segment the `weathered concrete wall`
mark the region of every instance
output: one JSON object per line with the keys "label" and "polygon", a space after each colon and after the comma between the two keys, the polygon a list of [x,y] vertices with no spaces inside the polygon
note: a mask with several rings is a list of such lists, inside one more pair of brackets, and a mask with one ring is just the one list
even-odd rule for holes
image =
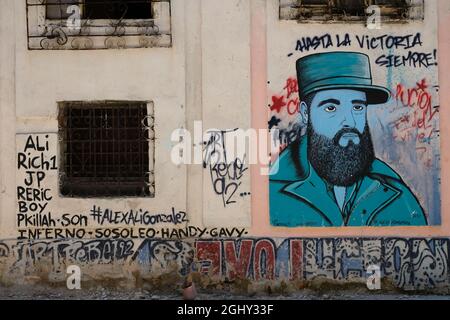
{"label": "weathered concrete wall", "polygon": [[[305,24],[294,21],[279,21],[279,0],[171,0],[172,47],[73,51],[27,50],[26,1],[1,0],[0,20],[2,43],[0,50],[0,138],[2,149],[0,156],[0,278],[2,283],[65,282],[67,265],[80,265],[85,283],[95,281],[124,286],[150,286],[154,288],[171,288],[180,285],[189,274],[204,288],[235,288],[247,292],[268,289],[287,291],[301,289],[318,279],[365,285],[369,266],[379,266],[387,288],[447,290],[450,286],[449,259],[450,215],[445,195],[448,188],[448,111],[445,106],[450,97],[448,92],[450,63],[444,58],[450,53],[450,7],[447,1],[426,2],[424,20],[400,24],[388,24],[372,33],[361,24]],[[394,167],[415,193],[431,222],[428,226],[352,227],[332,227],[322,228],[273,226],[270,222],[269,177],[261,174],[264,164],[240,166],[242,158],[236,158],[225,174],[210,166],[174,164],[171,160],[172,148],[178,143],[170,138],[176,129],[185,128],[192,132],[192,145],[203,146],[202,131],[195,137],[195,121],[202,121],[202,130],[268,129],[268,122],[275,116],[280,130],[288,130],[296,120],[300,98],[295,87],[286,86],[288,81],[296,78],[295,60],[308,54],[330,51],[356,51],[367,54],[372,62],[374,82],[393,90],[413,88],[424,79],[434,106],[439,106],[429,119],[433,138],[428,142],[395,138],[391,126],[386,131],[381,121],[396,122],[400,113],[387,111],[400,105],[395,100],[376,112],[371,111],[376,153]],[[59,101],[81,101],[108,100],[152,101],[155,117],[155,198],[66,198],[59,194],[60,152],[57,115]],[[359,46],[356,37],[363,33],[373,36],[419,34],[422,44],[413,50],[431,54],[432,65],[387,68],[374,62],[383,54],[406,54],[407,50],[364,49]],[[299,39],[329,34],[334,39],[347,33],[352,39],[352,45],[295,51]],[[33,169],[40,172],[42,180],[29,184],[29,173],[17,160],[38,157],[56,164]],[[40,191],[29,200],[19,196],[28,187]],[[273,97],[287,99],[278,112]],[[417,154],[425,147],[424,158]]]}

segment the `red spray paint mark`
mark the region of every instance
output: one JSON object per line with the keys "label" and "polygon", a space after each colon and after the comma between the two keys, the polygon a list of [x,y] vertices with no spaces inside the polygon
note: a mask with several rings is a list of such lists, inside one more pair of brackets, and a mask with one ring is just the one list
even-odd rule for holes
{"label": "red spray paint mark", "polygon": [[288,78],[285,86],[283,89],[286,90],[286,96],[288,99],[290,98],[292,94],[297,93],[299,92],[297,79],[293,78]]}
{"label": "red spray paint mark", "polygon": [[[395,123],[396,129],[401,133],[413,129],[418,129],[418,136],[425,138],[430,138],[432,133],[432,121],[439,111],[433,108],[431,94],[428,90],[428,86],[425,78],[421,82],[417,83],[415,87],[411,88],[406,88],[401,84],[397,84],[395,99],[404,106],[411,109],[410,113],[398,119]],[[406,140],[405,135],[400,134],[401,139]]]}
{"label": "red spray paint mark", "polygon": [[399,118],[393,123],[395,129],[394,138],[398,141],[405,142],[415,140],[419,145],[416,150],[419,157],[427,166],[431,166],[430,141],[435,131],[433,127],[433,121],[438,113],[438,108],[433,108],[432,96],[428,89],[429,87],[425,78],[412,87],[408,88],[402,84],[398,84],[396,88],[395,98],[404,108],[409,108],[409,112]]}
{"label": "red spray paint mark", "polygon": [[275,111],[274,110],[278,113],[280,113],[282,108],[285,106],[286,106],[286,102],[284,101],[285,97],[283,96],[272,96],[272,103],[273,103],[271,107],[270,106],[271,111]]}
{"label": "red spray paint mark", "polygon": [[298,83],[296,79],[291,77],[286,80],[285,85],[282,90],[281,95],[273,95],[271,99],[272,99],[272,105],[270,106],[270,110],[279,113],[286,107],[286,110],[289,115],[296,115],[299,111],[300,100],[298,95],[299,91],[298,87]]}

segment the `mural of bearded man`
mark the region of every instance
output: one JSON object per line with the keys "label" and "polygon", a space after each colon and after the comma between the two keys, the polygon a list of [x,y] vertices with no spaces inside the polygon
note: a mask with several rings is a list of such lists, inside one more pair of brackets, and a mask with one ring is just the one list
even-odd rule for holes
{"label": "mural of bearded man", "polygon": [[418,226],[427,225],[427,218],[418,200],[399,175],[387,164],[376,158],[367,118],[367,109],[388,102],[391,93],[384,87],[373,85],[369,56],[360,53],[348,52],[333,52],[306,56],[297,61],[297,74],[301,99],[300,111],[301,120],[307,129],[305,134],[281,153],[270,175],[270,220],[272,226],[293,227],[382,226]]}

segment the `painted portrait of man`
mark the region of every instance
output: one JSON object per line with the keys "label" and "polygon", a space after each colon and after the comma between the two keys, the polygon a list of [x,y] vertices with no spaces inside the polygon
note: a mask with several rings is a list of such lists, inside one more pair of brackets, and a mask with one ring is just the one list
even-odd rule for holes
{"label": "painted portrait of man", "polygon": [[387,102],[390,98],[389,90],[381,86],[373,85],[370,61],[368,55],[352,52],[333,52],[309,55],[301,58],[296,63],[299,92],[301,99],[299,118],[306,130],[296,141],[288,146],[279,156],[270,177],[270,221],[272,226],[289,227],[385,226],[422,226],[428,224],[426,215],[415,195],[397,172],[386,163],[376,157],[368,120],[368,108],[374,108]]}

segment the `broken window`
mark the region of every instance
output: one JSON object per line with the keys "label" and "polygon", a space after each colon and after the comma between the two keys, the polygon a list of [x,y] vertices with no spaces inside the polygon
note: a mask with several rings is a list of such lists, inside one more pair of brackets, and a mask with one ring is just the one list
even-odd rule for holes
{"label": "broken window", "polygon": [[147,103],[143,102],[65,102],[60,104],[59,115],[59,126],[61,158],[60,194],[64,196],[75,197],[154,197],[153,158],[154,138],[153,116],[148,112]]}

